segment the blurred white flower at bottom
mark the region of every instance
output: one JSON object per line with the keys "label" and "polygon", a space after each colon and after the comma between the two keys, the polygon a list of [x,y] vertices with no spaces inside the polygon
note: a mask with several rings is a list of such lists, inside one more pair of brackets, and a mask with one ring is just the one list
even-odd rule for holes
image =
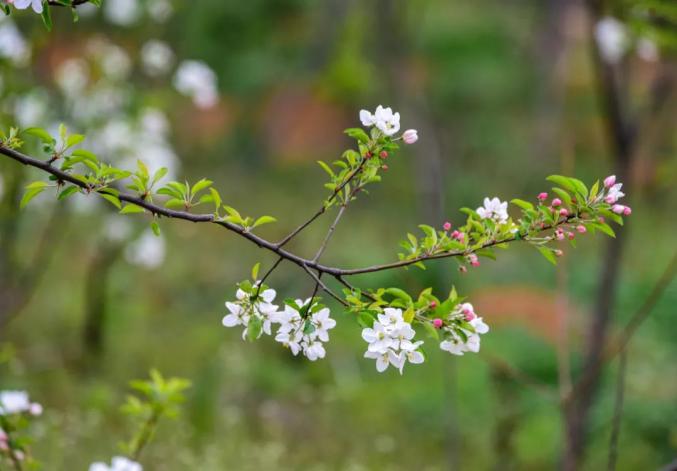
{"label": "blurred white flower at bottom", "polygon": [[153,269],[159,267],[164,261],[166,253],[166,245],[163,236],[157,236],[149,229],[142,233],[140,237],[129,245],[125,251],[125,258],[129,263],[149,269]]}
{"label": "blurred white flower at bottom", "polygon": [[111,465],[101,462],[92,463],[89,468],[89,471],[143,471],[142,465],[125,457],[120,456],[116,456],[111,460]]}
{"label": "blurred white flower at bottom", "polygon": [[129,26],[137,22],[140,17],[142,12],[138,0],[106,0],[103,4],[103,13],[106,20],[114,24],[122,26]]}

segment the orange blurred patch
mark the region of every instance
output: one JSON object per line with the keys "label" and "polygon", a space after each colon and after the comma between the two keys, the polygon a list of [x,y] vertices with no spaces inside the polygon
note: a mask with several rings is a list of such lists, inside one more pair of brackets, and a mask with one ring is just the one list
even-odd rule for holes
{"label": "orange blurred patch", "polygon": [[559,333],[561,314],[567,315],[571,336],[581,331],[580,324],[584,312],[577,306],[560,298],[556,292],[543,290],[528,286],[516,285],[509,285],[479,290],[473,293],[470,300],[475,307],[475,311],[485,319],[490,326],[518,326],[551,343],[556,343]]}
{"label": "orange blurred patch", "polygon": [[274,92],[265,106],[262,115],[262,130],[269,147],[274,153],[277,161],[294,162],[306,160],[317,160],[319,156],[338,153],[344,143],[342,134],[336,131],[347,127],[348,119],[344,111],[337,105],[324,101],[307,89],[282,88]]}

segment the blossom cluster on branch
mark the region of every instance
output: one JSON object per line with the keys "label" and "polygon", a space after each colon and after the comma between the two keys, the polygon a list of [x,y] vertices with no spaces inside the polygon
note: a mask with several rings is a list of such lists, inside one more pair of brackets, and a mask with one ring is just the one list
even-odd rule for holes
{"label": "blossom cluster on branch", "polygon": [[[481,265],[481,258],[496,259],[496,249],[505,249],[509,243],[522,241],[535,247],[548,261],[554,263],[565,253],[560,244],[565,241],[575,247],[577,238],[588,232],[600,232],[614,237],[610,222],[621,224],[632,210],[618,201],[624,196],[621,183],[611,176],[588,187],[579,179],[557,175],[547,177],[553,185],[552,194],[541,192],[530,201],[514,198],[510,202],[517,211],[511,215],[508,202],[496,197],[487,197],[477,209],[461,208],[467,219],[461,224],[444,223],[438,228],[420,224],[421,235],[409,233],[400,245],[404,250],[395,262],[360,268],[342,268],[323,265],[320,260],[346,210],[369,187],[382,181],[387,161],[399,148],[399,141],[413,145],[418,139],[417,130],[409,129],[400,134],[400,113],[379,105],[373,113],[362,109],[359,119],[366,128],[350,128],[344,132],[356,141],[356,147],[345,151],[339,159],[329,164],[318,162],[330,179],[324,184],[329,192],[316,213],[277,243],[267,240],[254,233],[261,225],[277,222],[273,216],[247,216],[226,203],[211,180],[204,178],[194,183],[166,181],[167,168],[152,171],[140,160],[135,171],[115,167],[82,147],[85,136],[71,133],[62,125],[56,138],[42,128],[13,129],[0,135],[0,154],[47,172],[51,179],[29,183],[20,205],[25,205],[39,194],[49,189],[55,190],[58,199],[66,199],[77,193],[98,195],[124,214],[142,214],[148,218],[152,232],[159,236],[162,218],[172,218],[219,225],[274,253],[279,258],[262,277],[258,276],[260,263],[253,268],[251,280],[240,282],[234,300],[226,302],[227,313],[222,322],[225,327],[243,326],[243,339],[253,341],[265,334],[273,337],[296,355],[300,353],[312,361],[324,358],[330,330],[337,324],[317,293],[320,289],[338,302],[363,327],[362,337],[369,343],[365,357],[375,360],[378,372],[391,365],[402,373],[405,363],[418,364],[424,362],[423,340],[414,340],[418,328],[422,329],[439,344],[441,349],[456,355],[480,351],[480,337],[490,330],[472,306],[452,288],[448,296],[440,300],[429,287],[414,296],[397,287],[364,289],[351,285],[345,278],[355,275],[413,266],[425,269],[427,263],[436,259],[454,259],[462,273]],[[313,282],[313,294],[304,301],[296,296],[274,305],[277,292],[265,284],[267,278],[284,260],[303,268]],[[325,213],[335,209],[335,218],[314,257],[305,258],[287,250],[286,244]],[[47,160],[34,159],[19,152],[24,137],[38,137]],[[210,207],[207,213],[194,212],[199,207]]]}

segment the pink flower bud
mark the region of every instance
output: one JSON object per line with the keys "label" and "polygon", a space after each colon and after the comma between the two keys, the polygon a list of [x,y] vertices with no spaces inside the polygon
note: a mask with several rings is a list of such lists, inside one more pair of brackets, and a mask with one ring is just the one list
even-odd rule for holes
{"label": "pink flower bud", "polygon": [[555,232],[555,236],[557,240],[564,240],[565,236],[564,237],[564,233],[561,229],[557,229]]}
{"label": "pink flower bud", "polygon": [[562,201],[558,198],[554,198],[552,201],[551,206],[553,207],[557,207],[561,205],[562,203]]}
{"label": "pink flower bud", "polygon": [[627,216],[631,215],[632,211],[630,207],[626,206],[624,209],[623,213],[626,217]]}
{"label": "pink flower bud", "polygon": [[385,164],[381,166],[382,170],[387,171],[388,169],[388,165]]}
{"label": "pink flower bud", "polygon": [[468,260],[473,267],[477,267],[480,266],[480,263],[478,258],[476,254],[473,253],[468,255]]}
{"label": "pink flower bud", "polygon": [[578,225],[576,228],[577,232],[582,234],[587,232],[587,230],[585,226],[583,225]]}
{"label": "pink flower bud", "polygon": [[388,157],[388,155],[387,151],[383,150],[385,151],[381,151],[379,155],[382,159],[384,159]]}
{"label": "pink flower bud", "polygon": [[604,185],[606,188],[610,188],[611,187],[615,184],[616,180],[616,176],[614,175],[613,175],[606,177],[604,180]]}
{"label": "pink flower bud", "polygon": [[462,266],[459,267],[459,272],[462,273],[467,273],[467,267],[462,265]]}
{"label": "pink flower bud", "polygon": [[437,302],[433,301],[431,301],[429,305],[430,309],[435,309],[437,306]]}
{"label": "pink flower bud", "polygon": [[408,129],[402,134],[402,138],[405,143],[408,144],[414,144],[418,139],[417,130],[413,129]]}
{"label": "pink flower bud", "polygon": [[607,195],[604,200],[608,204],[614,204],[619,199],[616,197],[611,195]]}
{"label": "pink flower bud", "polygon": [[435,318],[433,321],[433,326],[438,329],[439,329],[443,326],[443,322],[442,319],[438,318]]}
{"label": "pink flower bud", "polygon": [[617,204],[612,207],[612,211],[617,214],[624,214],[625,208],[625,206],[623,205]]}
{"label": "pink flower bud", "polygon": [[575,233],[571,232],[569,232],[568,231],[567,236],[569,240],[573,240],[575,237]]}
{"label": "pink flower bud", "polygon": [[605,222],[605,218],[603,216],[599,216],[598,219],[598,221],[603,223]]}
{"label": "pink flower bud", "polygon": [[368,159],[372,157],[373,155],[374,154],[370,151],[367,151],[365,155],[366,158]]}
{"label": "pink flower bud", "polygon": [[567,217],[569,214],[568,210],[565,208],[561,208],[559,212],[560,216],[565,217]]}
{"label": "pink flower bud", "polygon": [[557,257],[561,257],[563,255],[563,251],[558,249],[556,249],[555,251],[554,249],[554,253]]}
{"label": "pink flower bud", "polygon": [[445,231],[449,231],[451,229],[452,225],[450,222],[446,222],[443,224],[443,228]]}
{"label": "pink flower bud", "polygon": [[538,194],[537,199],[541,201],[545,201],[548,197],[548,193],[544,192],[542,192]]}

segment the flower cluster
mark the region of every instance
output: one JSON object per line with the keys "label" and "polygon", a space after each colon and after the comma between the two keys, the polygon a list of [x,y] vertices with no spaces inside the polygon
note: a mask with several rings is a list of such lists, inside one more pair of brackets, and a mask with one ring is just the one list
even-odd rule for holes
{"label": "flower cluster", "polygon": [[626,195],[621,190],[623,183],[616,183],[616,175],[611,175],[604,179],[604,187],[606,191],[600,194],[599,198],[604,200],[608,204],[612,205],[612,211],[617,214],[628,216],[633,212],[629,206],[618,204],[619,199]]}
{"label": "flower cluster", "polygon": [[440,344],[441,349],[455,355],[462,355],[466,352],[472,352],[477,353],[480,349],[480,335],[488,332],[490,327],[479,317],[475,313],[472,304],[468,303],[462,303],[455,308],[448,316],[445,320],[439,319],[435,319],[434,323],[435,327],[443,331],[444,339]]}
{"label": "flower cluster", "polygon": [[490,219],[500,224],[507,222],[508,218],[507,208],[508,202],[501,202],[499,198],[495,197],[491,199],[485,197],[483,202],[484,206],[480,207],[476,210],[477,214],[483,219]]}
{"label": "flower cluster", "polygon": [[378,372],[383,372],[391,365],[398,369],[402,375],[404,366],[407,361],[414,364],[420,364],[425,360],[420,348],[424,341],[412,341],[416,333],[410,323],[405,321],[401,309],[393,308],[385,308],[373,323],[373,327],[365,327],[362,332],[362,337],[369,345],[363,357],[376,360],[376,368]]}
{"label": "flower cluster", "polygon": [[258,338],[264,333],[271,336],[271,324],[274,320],[277,313],[277,305],[272,304],[276,296],[275,290],[269,289],[263,285],[259,286],[260,282],[256,282],[253,286],[249,283],[241,285],[236,292],[236,301],[224,303],[230,313],[223,318],[222,322],[225,327],[234,327],[240,325],[246,326],[242,334],[243,339],[250,338]]}
{"label": "flower cluster", "polygon": [[[366,127],[370,127],[374,126],[386,136],[392,136],[398,132],[400,128],[400,112],[393,112],[392,108],[388,107],[385,108],[381,105],[378,106],[373,114],[367,110],[364,109],[360,111],[359,115],[361,123]],[[401,139],[407,144],[414,144],[418,139],[418,134],[417,130],[409,129],[402,134]]]}
{"label": "flower cluster", "polygon": [[88,469],[91,471],[142,471],[143,469],[142,465],[136,462],[125,457],[119,456],[113,457],[110,465],[102,462],[98,462],[92,463]]}
{"label": "flower cluster", "polygon": [[253,285],[247,281],[239,284],[235,302],[226,302],[226,306],[229,312],[223,319],[223,326],[232,327],[239,325],[245,326],[242,337],[251,340],[257,339],[263,334],[272,335],[272,324],[279,324],[275,334],[275,340],[291,350],[294,357],[301,352],[311,361],[324,358],[326,354],[323,344],[329,341],[328,331],[336,326],[336,321],[330,317],[330,310],[313,299],[299,300],[286,300],[283,310],[278,311],[278,306],[273,304],[276,294],[275,290],[268,288],[257,281]]}
{"label": "flower cluster", "polygon": [[312,303],[310,299],[303,301],[299,299],[291,303],[287,303],[284,310],[277,313],[275,319],[280,325],[274,339],[289,348],[295,357],[300,351],[311,361],[324,358],[326,353],[323,343],[330,341],[328,331],[336,326],[336,321],[330,317],[330,310],[320,304]]}

